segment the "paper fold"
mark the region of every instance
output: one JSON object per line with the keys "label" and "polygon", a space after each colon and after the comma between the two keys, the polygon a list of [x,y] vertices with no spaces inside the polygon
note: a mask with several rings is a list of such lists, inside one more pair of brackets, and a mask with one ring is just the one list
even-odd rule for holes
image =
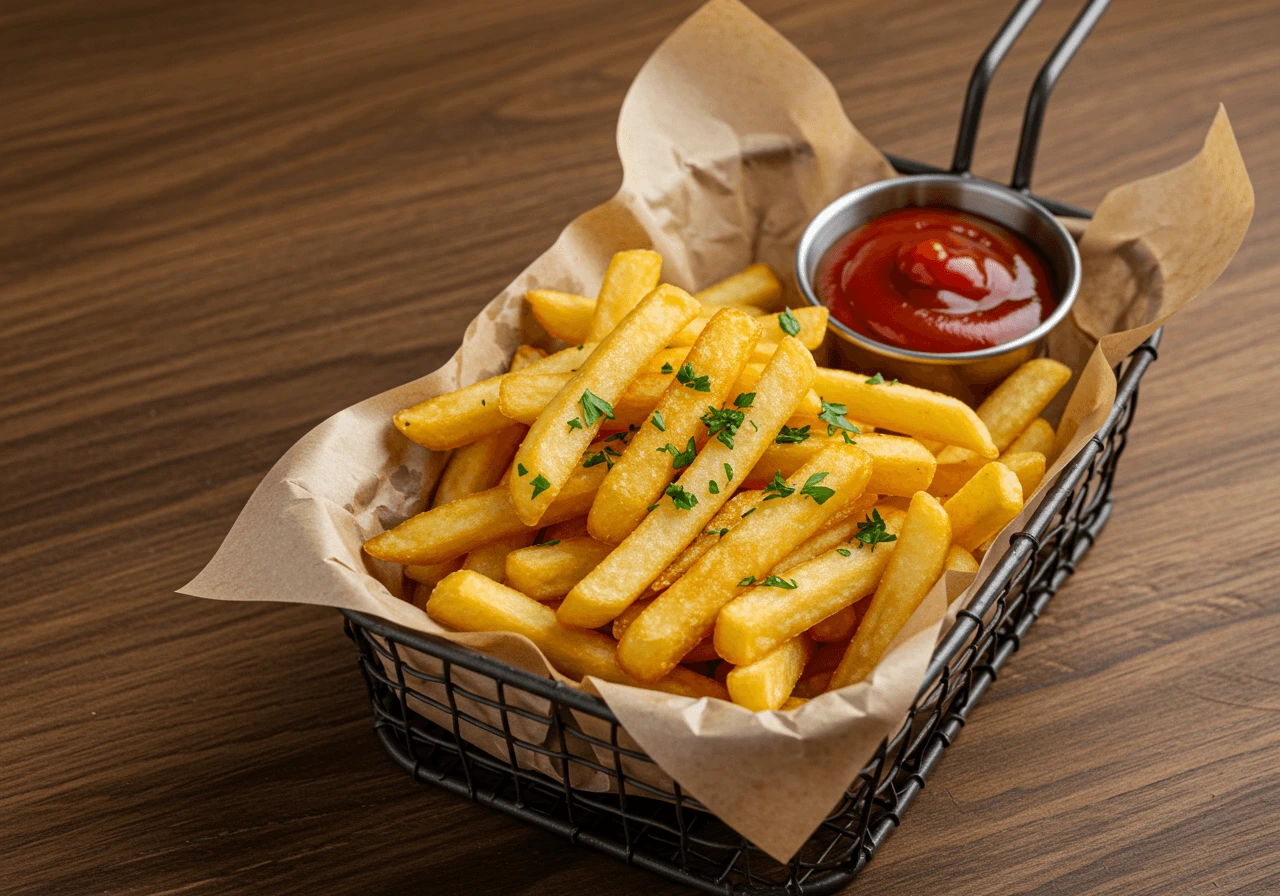
{"label": "paper fold", "polygon": [[[206,598],[297,602],[348,608],[473,647],[541,675],[559,677],[526,639],[506,634],[469,635],[447,632],[403,599],[400,568],[372,561],[361,552],[362,541],[420,511],[447,457],[408,443],[390,423],[394,411],[502,371],[518,343],[547,339],[521,307],[524,291],[535,286],[594,294],[614,251],[651,246],[664,256],[664,280],[689,289],[699,288],[756,261],[767,261],[787,282],[793,306],[800,303],[790,275],[795,244],[808,220],[836,195],[893,173],[886,161],[851,125],[830,82],[793,45],[734,0],[712,0],[678,28],[645,64],[624,101],[617,130],[624,182],[616,197],[580,217],[472,321],[458,353],[439,371],[339,412],[303,437],[265,476],[212,561],[182,592]],[[601,682],[591,682],[630,734],[668,775],[773,857],[787,861],[837,802],[884,737],[902,724],[941,631],[962,601],[946,606],[947,583],[938,584],[869,681],[812,700],[793,713],[753,713],[720,701],[699,701]],[[1073,325],[1055,331],[1049,351],[1080,371],[1064,413],[1058,469],[1099,428],[1115,396],[1114,363],[1218,277],[1241,240],[1252,210],[1252,192],[1224,112],[1220,110],[1200,155],[1171,172],[1118,188],[1108,195],[1080,241],[1086,274]],[[607,788],[605,775],[575,779],[577,787]],[[1001,551],[991,551],[978,575],[985,576]],[[477,745],[505,759],[505,751],[478,738]],[[430,657],[408,658],[429,667]]]}

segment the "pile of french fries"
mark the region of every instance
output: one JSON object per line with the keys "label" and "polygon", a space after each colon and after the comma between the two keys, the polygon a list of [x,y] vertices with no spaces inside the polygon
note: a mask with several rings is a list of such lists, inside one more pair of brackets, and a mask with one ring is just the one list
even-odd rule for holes
{"label": "pile of french fries", "polygon": [[1039,416],[1071,376],[1068,367],[1046,358],[1025,363],[974,409],[955,398],[869,374],[817,367],[811,353],[826,336],[826,308],[779,309],[781,286],[769,267],[757,264],[694,295],[660,282],[662,258],[650,250],[633,250],[613,257],[597,299],[549,290],[529,291],[527,305],[546,331],[570,346],[551,355],[527,345],[516,350],[509,372],[402,410],[393,420],[406,437],[434,451],[452,451],[428,510],[367,541],[370,556],[405,565],[416,603],[444,627],[471,632],[504,631],[527,636],[566,677],[586,676],[689,696],[728,699],[753,711],[785,709],[872,675],[888,645],[947,570],[977,571],[978,558],[1038,485],[1052,456],[1055,430]]}

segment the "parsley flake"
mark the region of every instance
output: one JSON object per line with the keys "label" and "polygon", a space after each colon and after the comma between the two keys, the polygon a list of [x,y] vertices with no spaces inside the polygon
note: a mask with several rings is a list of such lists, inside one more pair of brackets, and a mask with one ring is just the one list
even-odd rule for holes
{"label": "parsley flake", "polygon": [[717,409],[708,405],[707,412],[699,419],[707,426],[709,435],[713,435],[728,448],[734,448],[734,437],[746,417],[742,411],[729,408]]}
{"label": "parsley flake", "polygon": [[605,443],[619,441],[626,443],[631,434],[629,431],[620,431],[613,434],[604,439]]}
{"label": "parsley flake", "polygon": [[614,419],[613,405],[586,389],[579,400],[583,410],[582,418],[587,426],[593,425],[602,418],[609,420]]}
{"label": "parsley flake", "polygon": [[797,444],[806,441],[810,436],[810,426],[806,425],[798,428],[783,425],[780,431],[774,440],[776,444]]}
{"label": "parsley flake", "polygon": [[785,311],[778,316],[779,327],[788,335],[794,337],[798,335],[801,329],[799,321],[792,312],[790,308],[786,307]]}
{"label": "parsley flake", "polygon": [[662,374],[670,374],[674,372],[674,368],[670,362],[665,362],[660,369]]}
{"label": "parsley flake", "polygon": [[553,540],[539,543],[538,547],[539,546],[552,546],[557,545],[561,542],[558,538]]}
{"label": "parsley flake", "polygon": [[709,480],[708,489],[710,494],[715,495],[719,494],[720,490],[717,482],[713,479]]}
{"label": "parsley flake", "polygon": [[608,462],[611,469],[612,463],[603,451],[595,454],[591,455],[584,459],[582,466],[588,468],[603,463]]}
{"label": "parsley flake", "polygon": [[710,535],[724,536],[730,530],[726,527],[722,528],[716,529],[710,529],[703,534]]}
{"label": "parsley flake", "polygon": [[843,439],[846,444],[855,445],[858,443],[855,440],[851,438],[848,432],[842,430],[841,435]]}
{"label": "parsley flake", "polygon": [[756,580],[754,575],[750,575],[740,580],[737,587],[746,587],[750,586],[754,584]]}
{"label": "parsley flake", "polygon": [[798,587],[795,579],[787,580],[774,575],[768,575],[760,584],[761,587],[775,587],[787,590],[793,590]]}
{"label": "parsley flake", "polygon": [[751,392],[749,393],[742,393],[737,396],[733,402],[735,407],[741,409],[751,407],[753,403],[757,393]]}
{"label": "parsley flake", "polygon": [[837,430],[843,430],[856,435],[861,431],[844,417],[847,411],[846,404],[832,403],[822,400],[819,418],[828,424],[827,431],[828,436],[834,435]]}
{"label": "parsley flake", "polygon": [[885,521],[881,517],[878,510],[873,509],[865,521],[857,523],[858,531],[854,537],[859,543],[859,548],[869,544],[874,552],[876,544],[897,541],[897,535],[888,534]]}
{"label": "parsley flake", "polygon": [[576,417],[566,422],[570,430],[577,429],[582,429],[583,425],[581,421],[578,417]]}
{"label": "parsley flake", "polygon": [[518,476],[522,477],[526,475],[528,471],[526,467],[522,463],[518,463],[517,468]]}
{"label": "parsley flake", "polygon": [[836,550],[838,554],[844,557],[848,557],[851,556],[851,551],[845,548],[837,548]]}
{"label": "parsley flake", "polygon": [[665,422],[660,411],[655,411],[651,420],[653,426],[660,431],[665,432]]}
{"label": "parsley flake", "polygon": [[744,518],[752,513],[758,508],[752,507],[742,514],[741,513],[741,518]]}
{"label": "parsley flake", "polygon": [[673,483],[665,489],[665,494],[670,496],[676,509],[681,510],[690,510],[699,503],[696,495],[688,492],[680,485]]}
{"label": "parsley flake", "polygon": [[678,470],[690,465],[696,455],[696,444],[694,438],[690,437],[684,451],[682,451],[670,443],[656,449],[659,452],[666,452],[672,455],[672,465],[673,469]]}
{"label": "parsley flake", "polygon": [[829,472],[820,472],[809,476],[801,490],[801,495],[811,497],[817,504],[821,505],[834,495],[835,490],[818,484],[828,476]]}
{"label": "parsley flake", "polygon": [[656,509],[658,508],[659,504],[655,503],[656,504],[650,505],[647,508],[647,512],[651,512]]}
{"label": "parsley flake", "polygon": [[769,484],[764,489],[765,501],[777,498],[784,498],[793,494],[796,489],[787,485],[780,471],[775,471],[775,475]]}
{"label": "parsley flake", "polygon": [[706,393],[710,392],[710,380],[709,375],[697,376],[691,363],[684,363],[676,373],[676,380],[686,387],[698,392]]}
{"label": "parsley flake", "polygon": [[531,481],[532,491],[531,499],[536,499],[538,495],[550,488],[550,482],[541,474],[539,474]]}
{"label": "parsley flake", "polygon": [[734,472],[732,466],[727,462],[723,464],[723,466],[727,477],[727,481],[730,482],[733,480]]}
{"label": "parsley flake", "polygon": [[866,385],[879,385],[885,382],[883,375],[879,372],[877,372],[871,377],[865,380]]}

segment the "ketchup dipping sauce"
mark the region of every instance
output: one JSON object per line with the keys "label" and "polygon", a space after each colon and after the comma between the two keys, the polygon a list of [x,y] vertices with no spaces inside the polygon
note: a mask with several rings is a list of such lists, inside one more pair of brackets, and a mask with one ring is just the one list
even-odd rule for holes
{"label": "ketchup dipping sauce", "polygon": [[891,211],[864,223],[836,241],[820,260],[815,277],[816,292],[833,316],[856,332],[889,346],[930,353],[965,352],[1000,345],[1029,333],[1052,314],[1058,303],[1046,262],[1024,239],[993,220],[947,207],[915,207]]}

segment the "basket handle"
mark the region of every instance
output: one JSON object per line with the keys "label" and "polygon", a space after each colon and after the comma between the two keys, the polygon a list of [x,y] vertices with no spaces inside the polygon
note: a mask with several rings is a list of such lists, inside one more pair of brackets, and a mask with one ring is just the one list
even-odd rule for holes
{"label": "basket handle", "polygon": [[[1040,70],[1029,95],[1024,115],[1011,188],[1028,191],[1048,99],[1057,81],[1109,4],[1109,0],[1088,0]],[[955,174],[969,174],[985,99],[991,80],[1002,61],[1042,4],[1043,0],[1020,0],[995,35],[974,67],[967,89],[950,171]]]}

